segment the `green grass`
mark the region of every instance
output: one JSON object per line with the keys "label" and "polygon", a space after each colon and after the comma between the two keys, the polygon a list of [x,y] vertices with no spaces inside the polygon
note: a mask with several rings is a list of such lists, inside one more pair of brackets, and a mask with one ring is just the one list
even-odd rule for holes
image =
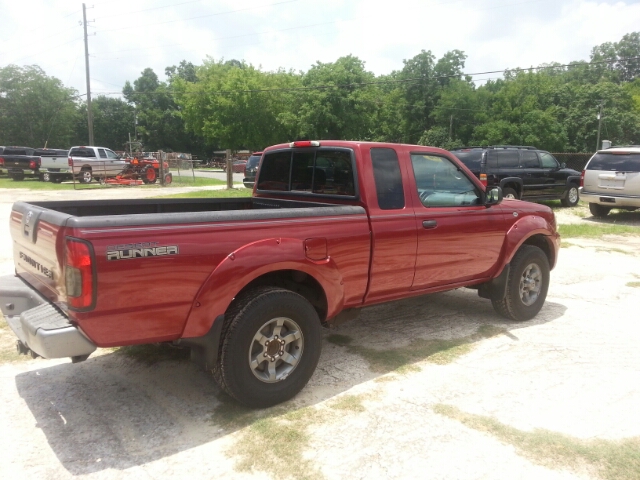
{"label": "green grass", "polygon": [[461,338],[448,340],[436,339],[425,339],[417,338],[412,340],[407,346],[389,349],[378,349],[352,344],[352,338],[343,335],[335,334],[326,337],[329,342],[346,348],[351,352],[364,358],[372,371],[383,374],[391,372],[402,374],[420,369],[413,364],[424,360],[441,365],[448,364],[471,351],[474,347],[474,343],[482,339],[489,338],[505,333],[505,329],[489,325],[483,325],[472,335]]}
{"label": "green grass", "polygon": [[584,224],[567,224],[559,225],[558,230],[562,237],[567,238],[600,238],[606,235],[640,235],[640,228],[632,226],[622,225],[594,224]]}
{"label": "green grass", "polygon": [[492,435],[501,441],[514,446],[520,454],[539,464],[552,468],[567,467],[582,471],[586,468],[601,478],[608,480],[628,480],[640,478],[640,437],[629,438],[615,441],[609,440],[584,440],[544,429],[538,429],[528,432],[506,425],[491,417],[466,413],[453,406],[438,404],[433,407],[436,413],[458,421],[468,427]]}
{"label": "green grass", "polygon": [[626,283],[626,286],[636,288],[640,288],[640,281],[634,281]]}
{"label": "green grass", "polygon": [[[15,181],[9,178],[0,178],[0,188],[40,190],[74,190],[74,183],[64,183],[58,184],[50,182],[43,182],[36,178],[27,177],[22,181]],[[172,184],[166,188],[176,187],[213,186],[226,185],[226,181],[210,178],[200,177],[196,177],[195,180],[191,177],[184,176],[182,177],[174,176]],[[77,189],[108,188],[114,188],[110,185],[102,185],[96,182],[89,184],[76,184]],[[140,185],[141,188],[159,188],[159,183],[152,185]]]}
{"label": "green grass", "polygon": [[251,197],[252,193],[252,190],[244,188],[235,188],[230,190],[226,189],[218,190],[202,190],[184,193],[167,195],[163,195],[157,198],[226,198],[247,197]]}

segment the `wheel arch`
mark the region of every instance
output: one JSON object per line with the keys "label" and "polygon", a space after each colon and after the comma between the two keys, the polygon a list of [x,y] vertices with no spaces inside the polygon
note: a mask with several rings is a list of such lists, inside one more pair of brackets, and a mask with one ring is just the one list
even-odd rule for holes
{"label": "wheel arch", "polygon": [[506,188],[511,188],[515,190],[518,194],[519,198],[522,198],[523,192],[523,180],[518,177],[508,177],[500,180],[500,186],[503,190]]}
{"label": "wheel arch", "polygon": [[343,277],[331,257],[318,261],[309,259],[305,256],[304,240],[282,238],[262,240],[242,247],[231,253],[219,264],[205,281],[195,297],[181,337],[196,337],[204,335],[210,328],[216,317],[223,314],[231,307],[232,303],[241,293],[258,286],[275,286],[289,289],[305,297],[317,311],[322,322],[342,311],[344,301]]}

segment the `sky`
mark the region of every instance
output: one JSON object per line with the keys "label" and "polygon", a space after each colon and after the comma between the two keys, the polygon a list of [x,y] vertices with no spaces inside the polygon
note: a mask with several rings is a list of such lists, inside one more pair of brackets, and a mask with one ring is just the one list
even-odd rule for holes
{"label": "sky", "polygon": [[[592,48],[605,42],[617,42],[625,34],[640,30],[640,0],[606,1],[580,0],[333,0],[97,0],[86,2],[92,98],[102,94],[118,97],[127,79],[133,83],[145,68],[151,67],[162,80],[166,80],[164,69],[185,60],[200,66],[205,58],[243,60],[266,71],[279,69],[305,71],[317,62],[329,63],[350,54],[363,60],[367,69],[378,75],[402,69],[404,61],[428,49],[438,58],[454,48],[467,54],[465,73],[469,74],[513,68],[526,68],[552,62],[566,63],[578,60],[588,60]],[[86,93],[82,3],[68,0],[0,0],[0,68],[9,65],[36,65],[82,94]],[[500,75],[489,74],[472,77],[478,84]]]}

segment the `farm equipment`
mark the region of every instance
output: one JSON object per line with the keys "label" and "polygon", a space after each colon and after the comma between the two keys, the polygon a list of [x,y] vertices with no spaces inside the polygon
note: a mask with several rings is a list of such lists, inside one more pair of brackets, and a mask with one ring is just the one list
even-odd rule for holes
{"label": "farm equipment", "polygon": [[[110,184],[131,185],[154,184],[160,176],[160,164],[158,160],[152,157],[145,157],[140,158],[136,157],[126,159],[129,163],[120,174],[113,178],[107,178],[104,182]],[[165,185],[172,183],[172,175],[169,171],[169,166],[167,162],[163,164],[165,174],[164,181]]]}

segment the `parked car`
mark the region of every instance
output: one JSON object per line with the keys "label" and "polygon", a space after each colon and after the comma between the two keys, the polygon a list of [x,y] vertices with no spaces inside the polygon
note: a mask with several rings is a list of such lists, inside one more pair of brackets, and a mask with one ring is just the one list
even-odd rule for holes
{"label": "parked car", "polygon": [[243,180],[243,183],[246,188],[253,188],[254,186],[256,175],[261,157],[263,152],[254,152],[249,158],[245,166],[245,176]]}
{"label": "parked car", "polygon": [[40,163],[41,161],[40,157],[34,154],[34,149],[30,147],[12,146],[10,147],[4,147],[2,154],[2,162],[7,169],[7,174],[15,181],[22,181],[26,176],[35,177],[39,176]]}
{"label": "parked car", "polygon": [[129,162],[123,159],[113,151],[105,147],[87,146],[74,146],[69,150],[68,159],[68,164],[72,169],[73,175],[77,177],[81,183],[90,183],[94,178],[98,180],[119,175],[123,170],[129,166]]}
{"label": "parked car", "polygon": [[[247,160],[234,160],[232,166],[232,172],[235,173],[242,173],[245,171],[245,167],[247,163]],[[227,167],[226,162],[222,167],[223,171],[226,172]]]}
{"label": "parked car", "polygon": [[488,190],[449,152],[433,147],[384,143],[322,140],[280,144],[265,149],[252,197],[231,199],[205,198],[15,202],[9,219],[14,248],[15,275],[0,277],[0,309],[17,338],[19,352],[51,358],[71,357],[74,363],[85,360],[96,348],[164,342],[191,348],[191,358],[205,368],[231,397],[250,407],[266,407],[289,399],[304,387],[316,368],[322,348],[322,325],[337,325],[357,317],[364,306],[463,287],[476,289],[480,297],[490,300],[498,314],[519,322],[533,318],[543,308],[560,243],[553,211],[548,206],[503,199],[500,186]]}
{"label": "parked car", "polygon": [[626,147],[615,147],[596,152],[587,163],[581,175],[580,188],[580,196],[589,203],[589,208],[592,215],[599,218],[607,216],[612,208],[617,208],[627,210],[634,210],[640,207],[640,146],[630,146]]}
{"label": "parked car", "polygon": [[71,168],[68,164],[68,156],[69,150],[61,149],[53,149],[43,148],[34,150],[34,155],[40,156],[41,161],[40,170],[40,180],[47,182],[60,183],[64,180],[68,180],[72,179],[72,175]]}
{"label": "parked car", "polygon": [[2,146],[0,146],[0,175],[4,175],[7,174],[7,170],[4,164],[4,159],[2,156],[3,152],[6,147]]}
{"label": "parked car", "polygon": [[563,206],[570,207],[577,205],[579,198],[579,192],[580,172],[567,168],[565,164],[560,164],[549,152],[530,146],[505,146],[469,147],[453,149],[452,153],[458,157],[481,181],[486,187],[500,186],[505,197],[527,200],[561,200]]}

